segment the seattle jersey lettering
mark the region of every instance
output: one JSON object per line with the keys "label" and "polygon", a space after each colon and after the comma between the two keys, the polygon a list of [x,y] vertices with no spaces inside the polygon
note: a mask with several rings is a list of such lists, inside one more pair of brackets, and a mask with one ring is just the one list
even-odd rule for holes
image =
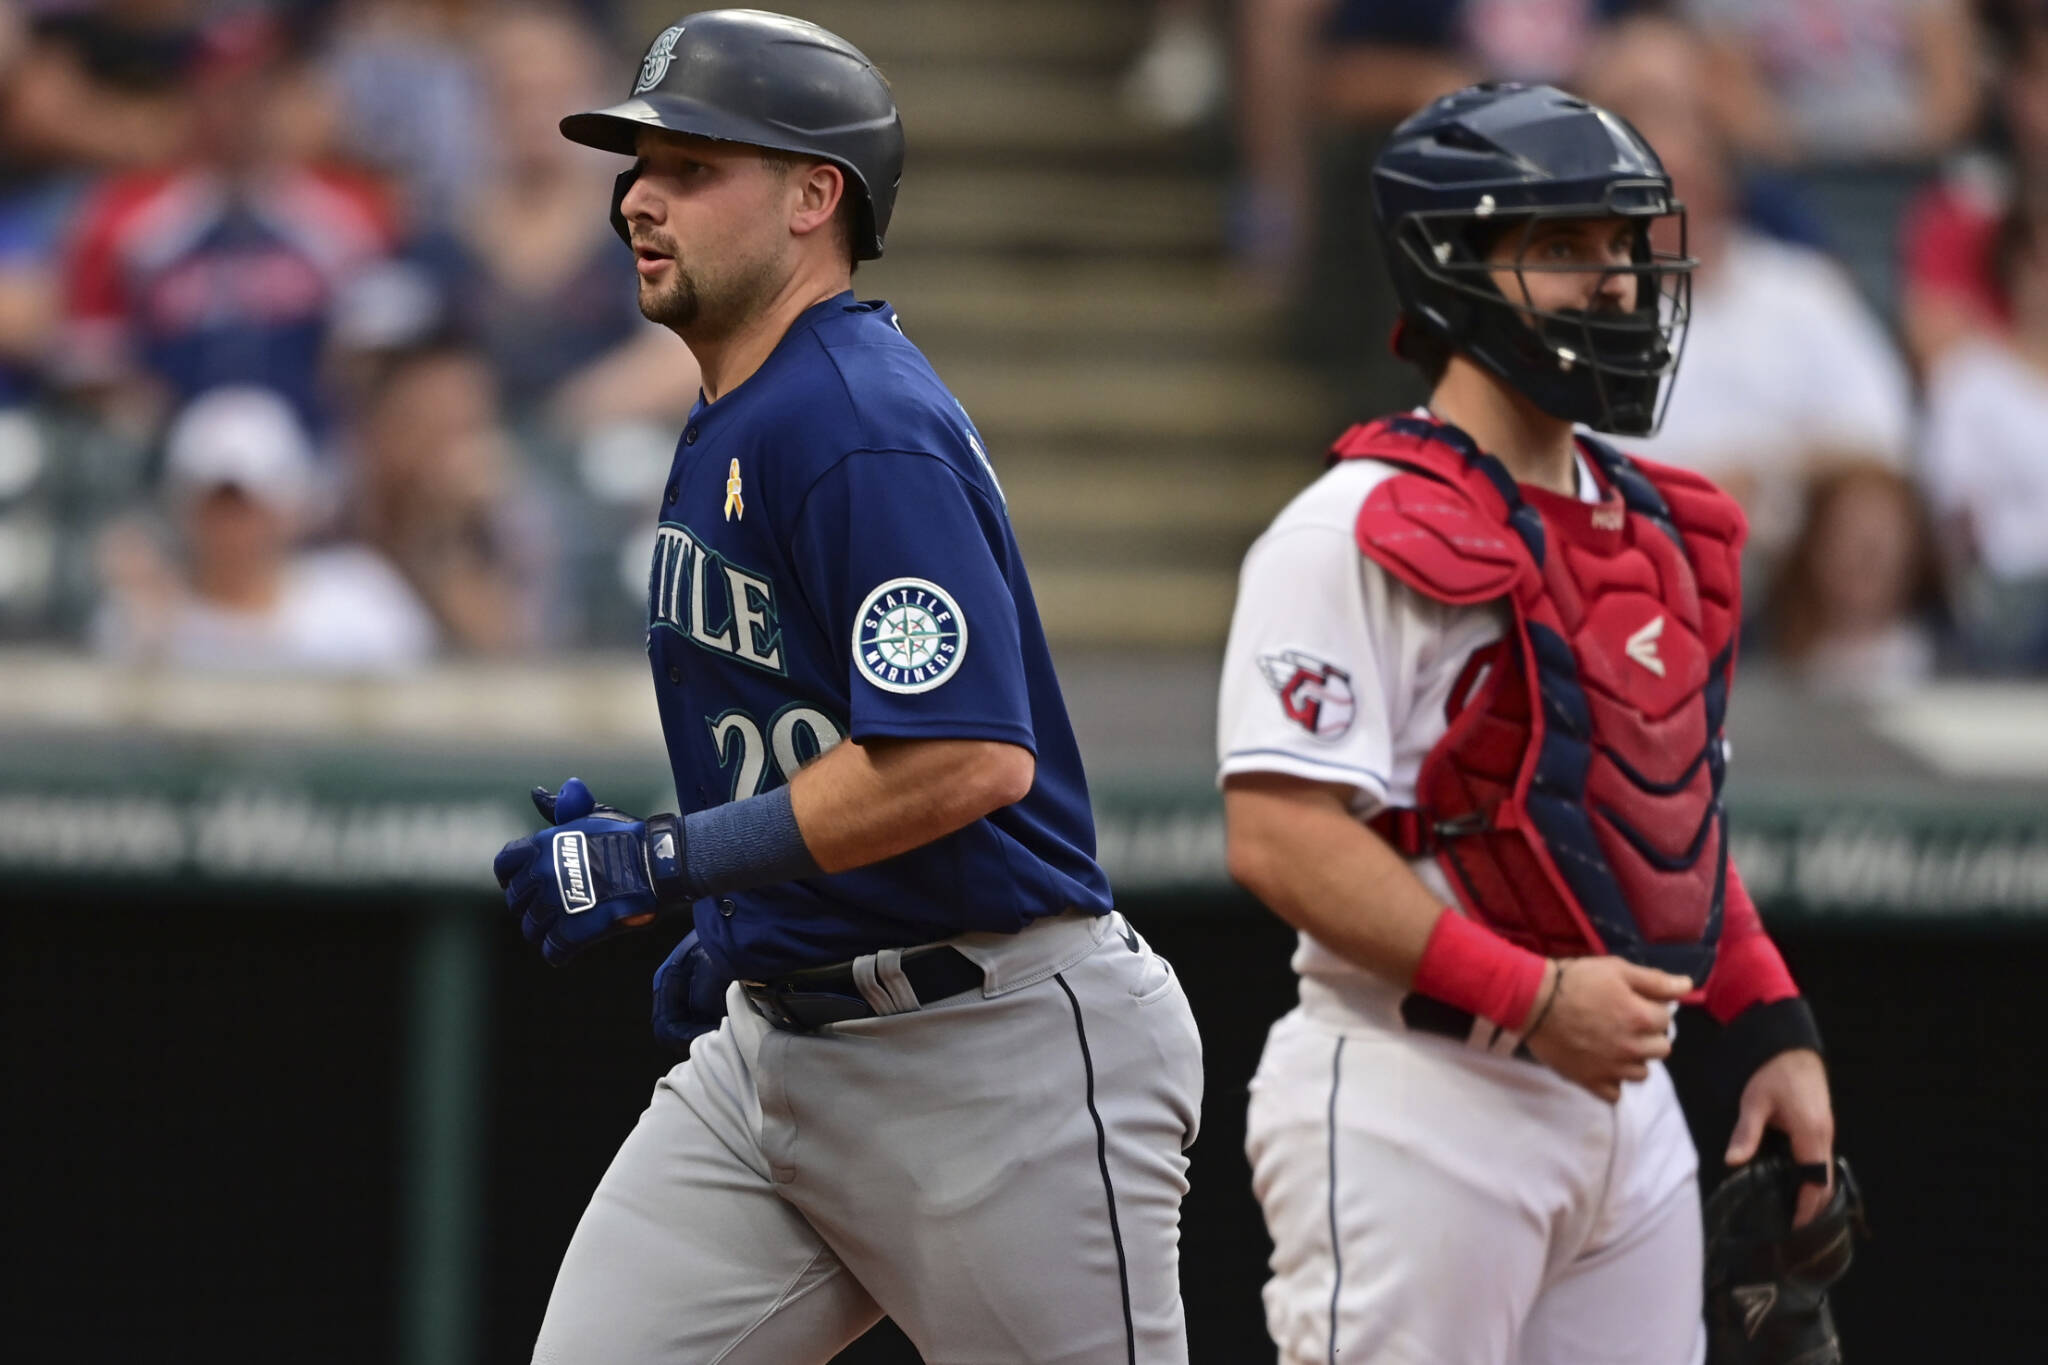
{"label": "seattle jersey lettering", "polygon": [[785,670],[772,581],[721,557],[684,526],[665,522],[658,529],[652,564],[649,594],[649,631],[662,627],[676,632],[701,648],[778,675]]}

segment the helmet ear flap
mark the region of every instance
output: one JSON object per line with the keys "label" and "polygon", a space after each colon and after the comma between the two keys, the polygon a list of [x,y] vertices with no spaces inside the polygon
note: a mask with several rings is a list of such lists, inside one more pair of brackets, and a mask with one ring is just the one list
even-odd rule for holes
{"label": "helmet ear flap", "polygon": [[636,160],[635,164],[615,178],[613,192],[610,203],[609,221],[621,240],[629,245],[631,241],[630,225],[623,212],[623,201],[641,171],[641,163]]}

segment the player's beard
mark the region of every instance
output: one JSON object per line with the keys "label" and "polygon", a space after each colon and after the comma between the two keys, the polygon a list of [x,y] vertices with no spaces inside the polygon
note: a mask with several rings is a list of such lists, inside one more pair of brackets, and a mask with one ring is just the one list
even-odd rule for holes
{"label": "player's beard", "polygon": [[701,303],[697,283],[678,256],[671,251],[670,259],[671,267],[667,280],[658,282],[642,279],[639,284],[638,303],[641,312],[650,321],[680,332],[694,326],[701,311]]}
{"label": "player's beard", "polygon": [[776,263],[766,260],[746,261],[734,269],[716,273],[688,268],[670,240],[649,235],[646,243],[670,254],[671,276],[662,282],[640,281],[638,301],[643,317],[679,333],[715,336],[730,334],[760,311],[777,290],[778,278]]}

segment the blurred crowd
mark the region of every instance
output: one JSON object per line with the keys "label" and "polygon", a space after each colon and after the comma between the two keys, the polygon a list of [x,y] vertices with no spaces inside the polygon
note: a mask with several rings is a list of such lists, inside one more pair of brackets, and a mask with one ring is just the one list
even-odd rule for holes
{"label": "blurred crowd", "polygon": [[[603,209],[616,165],[557,136],[559,113],[608,98],[637,35],[599,0],[0,0],[0,639],[70,640],[130,661],[353,670],[398,668],[432,657],[559,650],[638,637],[643,535],[697,377],[686,347],[642,320]],[[1391,124],[1435,95],[1482,77],[1557,81],[1628,116],[1661,152],[1689,209],[1688,249],[1700,260],[1684,360],[1663,430],[1643,452],[1709,472],[1744,500],[1752,525],[1750,653],[1833,690],[1882,693],[1945,671],[2048,673],[2048,0],[1119,0],[1152,8],[1152,35],[1124,79],[1132,118],[1228,131],[1237,158],[1227,237],[1235,264],[1352,414],[1417,401],[1416,378],[1386,352],[1393,303],[1376,259],[1365,170]]]}
{"label": "blurred crowd", "polygon": [[1416,377],[1386,352],[1394,303],[1377,261],[1366,172],[1388,129],[1428,99],[1479,78],[1557,82],[1629,118],[1661,154],[1689,211],[1689,250],[1699,261],[1685,353],[1661,433],[1637,449],[1708,473],[1741,498],[1752,521],[1747,646],[1821,689],[1866,695],[1907,688],[1938,671],[2048,674],[2048,2],[2030,0],[1238,0],[1155,0],[1153,38],[1125,78],[1128,107],[1164,126],[1227,123],[1239,156],[1229,240],[1241,273],[1287,314],[1296,346],[1354,413],[1419,402]]}
{"label": "blurred crowd", "polygon": [[621,249],[604,216],[616,160],[566,142],[554,128],[560,113],[607,99],[626,65],[600,14],[562,4],[457,0],[353,0],[268,5],[197,0],[0,0],[0,637],[84,641],[113,658],[219,667],[387,670],[457,653],[494,655],[636,639],[644,564],[626,553],[665,478],[675,428],[697,394],[695,363],[678,339],[640,319]]}

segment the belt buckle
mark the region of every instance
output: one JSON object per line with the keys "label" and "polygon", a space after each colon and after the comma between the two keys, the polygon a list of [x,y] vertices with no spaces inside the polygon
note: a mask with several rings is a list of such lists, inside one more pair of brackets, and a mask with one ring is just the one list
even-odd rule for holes
{"label": "belt buckle", "polygon": [[753,1006],[772,1026],[784,1031],[801,1032],[809,1030],[790,1013],[783,1000],[780,984],[751,980],[741,980],[740,984]]}

